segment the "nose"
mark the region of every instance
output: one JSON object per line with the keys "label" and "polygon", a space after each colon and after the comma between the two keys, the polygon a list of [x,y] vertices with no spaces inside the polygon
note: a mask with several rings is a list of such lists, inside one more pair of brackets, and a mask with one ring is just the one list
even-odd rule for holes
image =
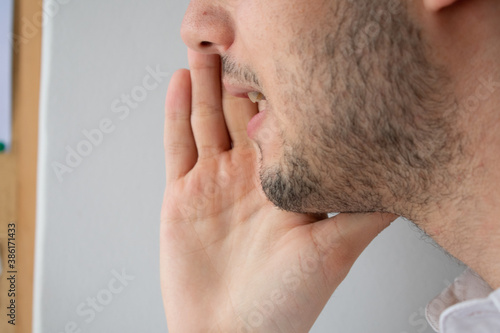
{"label": "nose", "polygon": [[217,54],[223,54],[232,44],[234,40],[234,30],[230,14],[218,0],[192,0],[189,5],[182,24],[181,33],[182,38],[188,47],[200,53]]}

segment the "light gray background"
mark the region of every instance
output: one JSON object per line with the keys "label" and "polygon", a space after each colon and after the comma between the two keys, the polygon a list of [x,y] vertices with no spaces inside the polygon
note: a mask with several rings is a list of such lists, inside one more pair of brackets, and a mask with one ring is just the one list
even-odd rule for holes
{"label": "light gray background", "polygon": [[2,0],[0,3],[0,142],[3,142],[9,151],[11,145],[12,125],[11,117],[12,87],[12,40],[13,18],[13,0]]}
{"label": "light gray background", "polygon": [[[168,78],[152,91],[123,119],[113,111],[113,102],[124,94],[139,93],[149,67],[173,74],[176,69],[187,66],[186,50],[179,36],[180,23],[189,1],[157,0],[46,0],[47,11],[43,39],[41,106],[34,318],[34,333],[76,332],[75,326],[83,332],[106,333],[166,332],[159,282],[158,245],[159,216],[164,186],[163,133],[163,107]],[[375,333],[415,333],[432,332],[423,315],[423,307],[463,270],[421,235],[407,222],[400,220],[379,236],[361,257],[321,315],[312,332]],[[96,129],[106,117],[114,127],[72,171],[58,176],[54,170],[54,163],[66,164],[68,149],[84,148],[86,138],[81,131]],[[107,303],[92,319],[77,312],[82,303],[98,296]],[[109,284],[121,270],[134,277],[118,294],[111,294]]]}

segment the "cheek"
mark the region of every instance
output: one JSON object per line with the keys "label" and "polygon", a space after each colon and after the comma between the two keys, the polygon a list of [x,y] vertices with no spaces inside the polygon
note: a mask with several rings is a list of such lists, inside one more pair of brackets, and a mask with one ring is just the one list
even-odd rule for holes
{"label": "cheek", "polygon": [[273,40],[273,36],[277,34],[275,23],[272,18],[274,14],[267,11],[265,5],[260,3],[260,1],[243,1],[237,8],[234,21],[236,34],[236,40],[242,39],[246,44],[254,46],[263,46],[256,49],[253,51],[265,50],[264,42]]}
{"label": "cheek", "polygon": [[[231,49],[232,54],[242,63],[248,65],[256,71],[264,86],[272,86],[272,79],[276,74],[275,63],[283,61],[290,51],[289,48],[291,41],[296,37],[293,31],[290,27],[291,20],[283,8],[273,5],[273,2],[258,0],[252,1],[243,1],[238,5],[234,21],[236,34],[235,43]],[[288,0],[285,5],[288,6]],[[279,3],[283,1],[276,1]]]}

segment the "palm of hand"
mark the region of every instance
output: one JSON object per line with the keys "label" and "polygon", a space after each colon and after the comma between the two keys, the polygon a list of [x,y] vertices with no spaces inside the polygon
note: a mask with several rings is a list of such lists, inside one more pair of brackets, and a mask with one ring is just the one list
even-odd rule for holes
{"label": "palm of hand", "polygon": [[[160,252],[162,289],[167,319],[171,332],[304,332],[310,328],[335,289],[342,280],[361,251],[392,220],[392,216],[340,216],[319,221],[317,217],[280,211],[267,200],[261,189],[257,174],[257,151],[242,133],[247,122],[231,119],[231,115],[209,107],[212,114],[194,110],[212,104],[228,105],[219,101],[196,101],[198,95],[203,95],[196,82],[206,86],[202,75],[196,73],[209,69],[216,82],[220,82],[213,59],[191,53],[192,73],[189,83],[185,71],[178,73],[172,80],[167,103],[166,138],[167,184],[162,210]],[[242,118],[249,118],[258,111],[246,101],[232,98],[230,105],[247,111]],[[213,138],[209,136],[220,132],[229,133],[233,148],[225,136]],[[191,117],[182,116],[182,112],[188,113],[193,109]],[[192,83],[192,96],[186,93]],[[207,127],[211,135],[203,134]],[[183,109],[170,114],[174,108]],[[211,146],[206,145],[212,139]]]}
{"label": "palm of hand", "polygon": [[[188,174],[176,183],[166,195],[163,209],[162,250],[162,263],[167,263],[169,279],[175,278],[176,282],[171,282],[179,293],[190,293],[193,297],[187,302],[200,305],[205,302],[202,312],[213,318],[219,318],[214,325],[220,325],[226,316],[231,316],[238,328],[263,326],[279,305],[287,298],[296,309],[306,307],[310,298],[321,296],[315,293],[300,296],[305,304],[300,304],[294,292],[303,281],[300,252],[309,250],[309,260],[315,254],[314,243],[309,230],[295,230],[315,221],[314,217],[280,211],[267,200],[258,185],[256,174],[256,151],[250,146],[242,148],[238,148],[201,162]],[[308,265],[318,271],[320,261]],[[263,299],[262,304],[254,303],[251,299]],[[288,286],[282,287],[283,280],[288,281]],[[240,300],[247,300],[246,304],[238,304]],[[172,297],[176,304],[180,298]],[[284,325],[273,321],[272,325]],[[257,292],[262,295],[255,298]],[[325,289],[327,283],[322,282]]]}

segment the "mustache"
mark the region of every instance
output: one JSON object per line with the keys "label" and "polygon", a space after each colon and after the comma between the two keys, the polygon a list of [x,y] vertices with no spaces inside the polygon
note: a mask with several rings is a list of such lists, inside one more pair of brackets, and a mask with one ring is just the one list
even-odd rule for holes
{"label": "mustache", "polygon": [[241,65],[239,64],[228,56],[226,55],[221,57],[222,67],[222,75],[223,79],[228,79],[240,83],[254,86],[261,87],[260,81],[254,71],[250,67]]}

